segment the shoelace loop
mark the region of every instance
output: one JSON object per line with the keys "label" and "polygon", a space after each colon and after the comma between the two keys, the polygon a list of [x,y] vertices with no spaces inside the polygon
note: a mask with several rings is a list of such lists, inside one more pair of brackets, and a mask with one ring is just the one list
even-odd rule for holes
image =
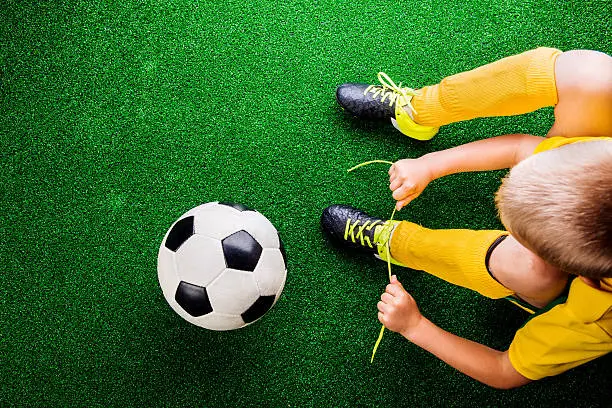
{"label": "shoelace loop", "polygon": [[378,85],[369,85],[364,91],[364,96],[371,92],[373,93],[372,98],[375,98],[380,95],[381,97],[381,103],[384,103],[388,97],[390,107],[393,103],[397,102],[402,106],[408,105],[411,110],[416,114],[416,111],[410,102],[413,96],[418,95],[418,92],[411,88],[402,87],[402,82],[398,86],[385,72],[378,72],[378,79],[382,87]]}

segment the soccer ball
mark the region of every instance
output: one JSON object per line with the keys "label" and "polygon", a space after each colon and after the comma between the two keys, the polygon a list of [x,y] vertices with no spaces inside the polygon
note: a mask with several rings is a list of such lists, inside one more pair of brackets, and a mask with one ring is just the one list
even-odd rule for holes
{"label": "soccer ball", "polygon": [[277,231],[270,221],[260,213],[239,204],[220,202],[211,202],[196,207],[184,214],[170,227],[163,240],[158,253],[158,278],[165,298],[175,312],[191,323],[211,330],[230,330],[243,327],[261,318],[277,301],[283,289],[286,278],[286,255]]}

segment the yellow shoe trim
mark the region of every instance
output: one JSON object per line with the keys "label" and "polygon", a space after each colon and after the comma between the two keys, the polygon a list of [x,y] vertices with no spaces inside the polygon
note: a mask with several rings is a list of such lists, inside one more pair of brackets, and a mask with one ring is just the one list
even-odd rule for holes
{"label": "yellow shoe trim", "polygon": [[392,264],[400,266],[405,266],[398,261],[391,257],[388,248],[390,246],[389,242],[391,234],[394,229],[401,221],[389,220],[383,224],[376,227],[374,237],[374,241],[377,246],[377,250],[378,254],[376,257],[386,262],[390,262]]}
{"label": "yellow shoe trim", "polygon": [[[439,129],[438,127],[431,127],[419,125],[415,123],[408,113],[403,108],[403,106],[398,103],[396,106],[395,119],[391,120],[394,126],[397,129],[404,134],[415,139],[424,141],[429,140],[435,135],[436,135]],[[411,103],[409,107],[413,110]]]}

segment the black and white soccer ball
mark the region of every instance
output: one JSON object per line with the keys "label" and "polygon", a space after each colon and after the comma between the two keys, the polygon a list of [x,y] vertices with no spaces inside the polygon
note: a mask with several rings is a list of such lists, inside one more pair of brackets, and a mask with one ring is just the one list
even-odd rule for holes
{"label": "black and white soccer ball", "polygon": [[277,230],[264,215],[241,204],[217,202],[211,202],[196,207],[184,214],[170,227],[163,240],[158,253],[158,277],[164,296],[175,312],[191,323],[211,330],[230,330],[243,327],[261,318],[277,301],[284,287],[287,272],[285,252]]}

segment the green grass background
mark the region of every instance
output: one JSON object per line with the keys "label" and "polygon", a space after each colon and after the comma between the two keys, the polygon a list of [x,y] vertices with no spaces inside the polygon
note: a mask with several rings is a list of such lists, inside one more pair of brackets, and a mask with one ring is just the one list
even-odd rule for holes
{"label": "green grass background", "polygon": [[[385,263],[340,252],[329,246],[318,228],[321,210],[332,203],[350,203],[385,218],[393,208],[385,165],[371,165],[348,175],[345,169],[367,160],[412,157],[489,136],[522,131],[543,136],[553,123],[552,108],[513,118],[481,119],[447,126],[429,143],[416,142],[398,134],[390,125],[360,123],[344,115],[334,101],[335,86],[346,81],[374,82],[379,70],[415,88],[436,82],[446,76],[539,46],[612,52],[610,1],[578,0],[418,1],[170,1],[0,1],[0,206],[0,405],[5,406],[519,406],[608,406],[611,395],[610,355],[558,376],[511,391],[496,391],[461,374],[395,334],[387,332],[373,365],[368,360],[380,326],[376,318],[376,302],[387,281]],[[268,315],[252,326],[233,332],[211,332],[186,323],[167,306],[157,282],[156,254],[164,233],[180,214],[201,203],[219,200],[241,202],[264,213],[280,231],[288,253],[288,280],[281,299]],[[506,348],[527,315],[504,301],[492,301],[419,272],[394,269],[418,302],[423,314],[447,330],[499,349]],[[503,171],[452,176],[436,181],[399,216],[433,228],[500,228],[492,199]]]}

